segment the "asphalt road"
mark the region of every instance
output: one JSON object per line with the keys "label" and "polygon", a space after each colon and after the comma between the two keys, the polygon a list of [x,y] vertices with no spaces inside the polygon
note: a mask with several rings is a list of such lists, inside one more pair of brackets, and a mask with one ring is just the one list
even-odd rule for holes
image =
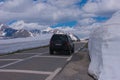
{"label": "asphalt road", "polygon": [[[45,48],[38,48],[30,50],[29,50],[18,52],[17,53],[8,55],[0,56],[0,80],[52,80],[56,75],[56,74],[60,72],[65,65],[71,58],[72,55],[63,55],[65,54],[60,55],[61,53],[54,55],[49,55],[49,48],[47,47],[43,47]],[[75,44],[75,51],[79,51],[77,50],[79,49],[85,44],[82,44],[78,42],[76,43]]]}

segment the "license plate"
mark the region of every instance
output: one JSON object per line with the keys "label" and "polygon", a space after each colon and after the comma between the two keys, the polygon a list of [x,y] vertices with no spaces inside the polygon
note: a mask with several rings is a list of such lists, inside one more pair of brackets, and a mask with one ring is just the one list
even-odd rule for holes
{"label": "license plate", "polygon": [[57,46],[61,46],[61,44],[54,44]]}

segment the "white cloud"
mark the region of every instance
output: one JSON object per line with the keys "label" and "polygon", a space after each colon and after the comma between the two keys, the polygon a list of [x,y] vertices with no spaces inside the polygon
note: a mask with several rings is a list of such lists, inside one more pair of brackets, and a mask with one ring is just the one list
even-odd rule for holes
{"label": "white cloud", "polygon": [[75,3],[79,2],[80,1],[82,0],[68,0],[70,1],[66,0],[48,0],[48,4],[49,3],[60,8],[61,6],[61,8],[65,7],[63,8],[68,7],[73,7]]}
{"label": "white cloud", "polygon": [[111,16],[114,12],[120,9],[120,4],[119,6],[120,0],[89,0],[81,10],[80,7],[76,5],[74,5],[82,0],[50,0],[39,0],[35,1],[31,0],[6,0],[5,2],[1,2],[0,5],[0,18],[1,16],[0,22],[6,22],[10,20],[24,20],[26,22],[37,22],[41,24],[52,24],[56,23],[60,21],[65,21],[76,20],[76,21],[84,18],[88,18],[93,17],[97,15]]}
{"label": "white cloud", "polygon": [[32,0],[7,0],[9,1],[5,1],[1,8],[1,10],[12,12],[17,12],[15,13],[19,12],[23,12],[27,9],[31,7],[33,3],[32,4]]}
{"label": "white cloud", "polygon": [[112,14],[120,9],[120,4],[119,6],[120,0],[108,0],[110,1],[106,0],[95,0],[94,2],[91,0],[89,0],[87,4],[83,7],[83,10],[89,13],[93,13],[98,15],[111,16]]}
{"label": "white cloud", "polygon": [[76,8],[74,4],[80,0],[71,0],[67,1],[61,0],[48,0],[47,2],[43,2],[43,0],[39,0],[35,2],[36,1],[30,0],[9,0],[7,1],[6,1],[1,5],[0,10],[0,15],[1,19],[0,22],[6,22],[10,20],[23,20],[27,22],[37,22],[43,24],[51,24],[61,21],[73,20],[77,20],[77,19],[81,13],[81,12],[77,7]]}
{"label": "white cloud", "polygon": [[25,22],[21,20],[21,21],[14,22],[13,24],[9,25],[11,27],[18,30],[21,29],[31,30],[34,29],[42,30],[50,26],[46,25],[40,25],[37,23],[25,23]]}
{"label": "white cloud", "polygon": [[85,25],[83,26],[88,26],[96,22],[93,18],[86,18],[82,19],[78,21],[78,25],[82,26]]}

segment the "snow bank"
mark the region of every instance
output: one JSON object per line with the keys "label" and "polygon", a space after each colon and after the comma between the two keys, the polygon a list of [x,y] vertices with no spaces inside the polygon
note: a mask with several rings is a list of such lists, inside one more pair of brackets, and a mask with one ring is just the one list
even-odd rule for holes
{"label": "snow bank", "polygon": [[120,74],[119,76],[120,72],[119,70],[120,68],[120,33],[119,35],[120,31],[120,24],[112,24],[110,25],[106,25],[102,27],[97,28],[91,33],[89,41],[89,51],[91,62],[89,66],[89,70],[88,68],[89,73],[95,77],[96,79],[101,80],[120,80]]}
{"label": "snow bank", "polygon": [[44,34],[46,35],[42,35],[34,37],[23,38],[19,38],[4,40],[0,40],[0,54],[4,54],[14,52],[20,50],[32,48],[43,46],[50,44],[49,43],[50,37],[51,39],[52,34]]}

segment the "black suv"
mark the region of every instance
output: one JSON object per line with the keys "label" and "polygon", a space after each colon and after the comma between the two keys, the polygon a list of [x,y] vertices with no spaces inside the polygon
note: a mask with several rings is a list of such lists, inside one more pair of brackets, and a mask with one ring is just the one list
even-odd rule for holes
{"label": "black suv", "polygon": [[50,54],[54,54],[54,51],[58,52],[59,51],[64,51],[68,54],[74,53],[74,46],[73,42],[70,37],[69,35],[65,34],[54,34],[51,39],[50,42],[49,50]]}

